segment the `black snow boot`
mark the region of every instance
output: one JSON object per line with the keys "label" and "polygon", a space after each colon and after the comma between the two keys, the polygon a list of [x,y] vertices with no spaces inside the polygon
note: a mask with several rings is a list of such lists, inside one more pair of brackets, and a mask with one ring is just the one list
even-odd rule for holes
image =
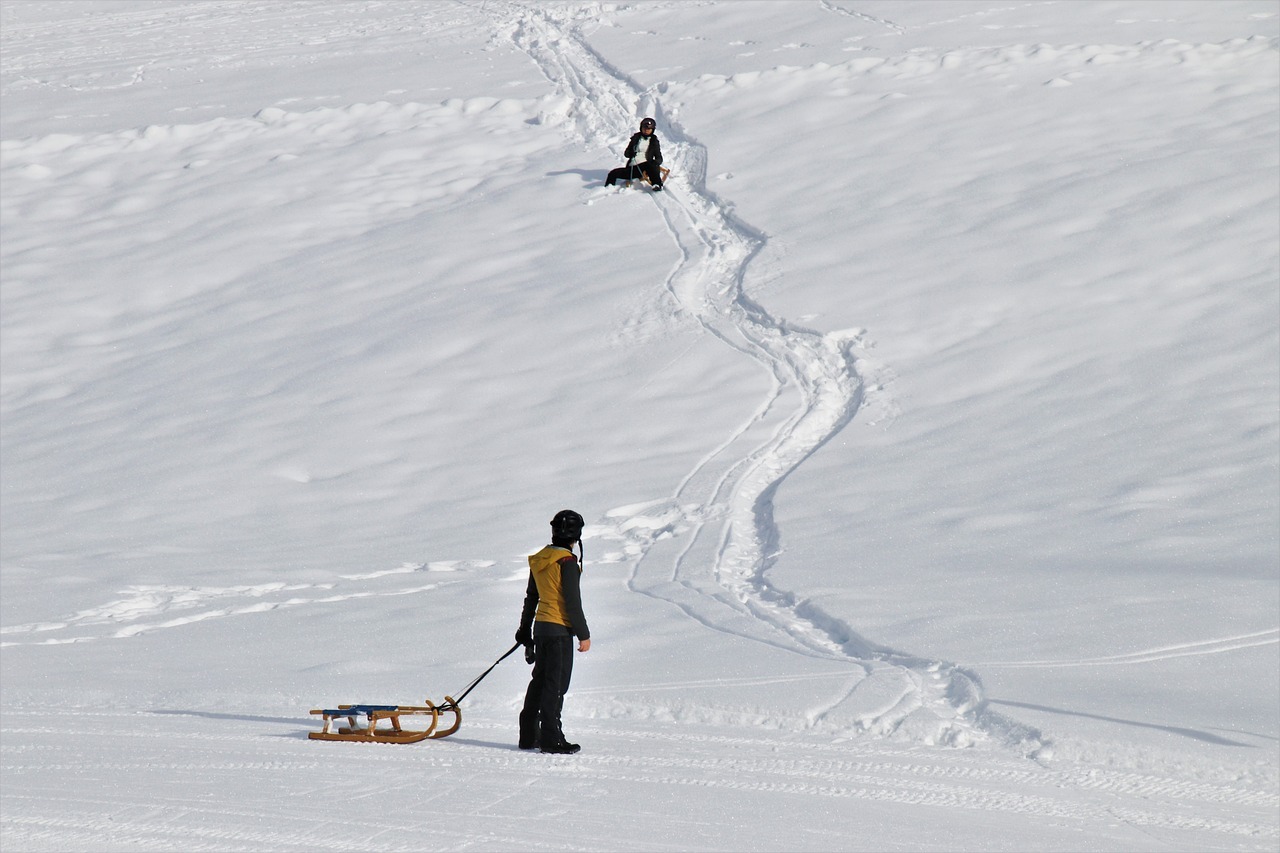
{"label": "black snow boot", "polygon": [[555,744],[543,745],[540,751],[544,754],[574,754],[580,751],[580,745],[568,742],[563,740]]}

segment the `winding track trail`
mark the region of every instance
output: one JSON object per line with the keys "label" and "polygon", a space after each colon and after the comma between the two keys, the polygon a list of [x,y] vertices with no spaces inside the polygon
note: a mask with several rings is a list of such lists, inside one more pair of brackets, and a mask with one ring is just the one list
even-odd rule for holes
{"label": "winding track trail", "polygon": [[612,511],[608,519],[634,561],[631,589],[673,603],[704,626],[807,655],[846,662],[864,672],[847,694],[827,707],[808,710],[810,724],[839,720],[861,729],[938,743],[965,745],[992,736],[1034,752],[1040,737],[988,709],[975,676],[950,664],[915,657],[868,643],[842,622],[822,616],[818,608],[771,584],[767,574],[778,555],[779,532],[774,520],[774,496],[786,477],[852,420],[862,404],[864,383],[856,368],[857,330],[820,334],[778,320],[744,291],[746,271],[765,243],[764,235],[739,219],[706,186],[706,149],[667,113],[654,89],[645,90],[593,49],[579,27],[590,20],[582,10],[511,4],[495,9],[496,26],[536,63],[557,92],[570,100],[568,129],[589,147],[607,148],[642,115],[654,115],[667,145],[673,190],[654,197],[679,256],[664,283],[680,312],[696,320],[705,332],[759,364],[771,379],[766,395],[752,415],[698,462],[666,500]]}

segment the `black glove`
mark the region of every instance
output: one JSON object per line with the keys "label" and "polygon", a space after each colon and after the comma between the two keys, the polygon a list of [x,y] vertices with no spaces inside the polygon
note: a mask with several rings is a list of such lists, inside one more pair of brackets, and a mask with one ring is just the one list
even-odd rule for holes
{"label": "black glove", "polygon": [[532,645],[533,641],[530,629],[525,628],[520,628],[515,634],[514,638],[516,642],[527,647]]}
{"label": "black glove", "polygon": [[534,644],[529,644],[525,646],[525,659],[527,664],[531,664],[535,663],[536,657],[536,652]]}

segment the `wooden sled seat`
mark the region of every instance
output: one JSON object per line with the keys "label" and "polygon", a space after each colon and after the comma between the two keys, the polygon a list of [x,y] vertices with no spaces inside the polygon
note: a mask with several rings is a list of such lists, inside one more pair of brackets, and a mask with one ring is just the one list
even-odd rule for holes
{"label": "wooden sled seat", "polygon": [[[345,705],[335,709],[324,709],[319,712],[327,716],[344,716],[367,715],[373,713],[396,710],[401,707],[397,705]],[[316,710],[311,710],[312,714],[318,713]]]}
{"label": "wooden sled seat", "polygon": [[[641,170],[639,173],[639,180],[646,185],[652,186],[652,183],[647,173]],[[664,185],[670,173],[670,169],[665,167],[659,167]],[[628,180],[624,183],[629,188],[632,182],[632,181]]]}

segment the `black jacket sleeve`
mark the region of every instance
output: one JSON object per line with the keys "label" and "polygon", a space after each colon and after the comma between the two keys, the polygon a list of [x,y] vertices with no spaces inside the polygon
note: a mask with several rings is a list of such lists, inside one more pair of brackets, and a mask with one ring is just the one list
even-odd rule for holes
{"label": "black jacket sleeve", "polygon": [[636,155],[638,142],[641,136],[641,133],[635,133],[631,138],[624,152],[624,156],[628,159],[632,158]]}
{"label": "black jacket sleeve", "polygon": [[582,608],[580,585],[581,570],[575,557],[566,557],[560,561],[561,571],[561,585],[565,606],[565,615],[571,623],[571,631],[581,640],[590,639],[590,632]]}
{"label": "black jacket sleeve", "polygon": [[530,573],[517,636],[523,643],[523,638],[527,637],[531,638],[532,625],[537,606],[539,602],[539,595],[536,583],[532,571]]}
{"label": "black jacket sleeve", "polygon": [[650,137],[650,142],[648,150],[648,161],[660,166],[663,161],[659,139],[655,134]]}

